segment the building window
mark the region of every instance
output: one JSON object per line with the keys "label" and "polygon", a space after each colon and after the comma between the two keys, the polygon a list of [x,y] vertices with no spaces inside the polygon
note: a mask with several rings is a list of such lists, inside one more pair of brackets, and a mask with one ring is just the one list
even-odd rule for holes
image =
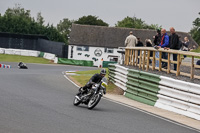
{"label": "building window", "polygon": [[77,51],[89,51],[89,46],[77,46]]}
{"label": "building window", "polygon": [[104,51],[106,53],[114,53],[114,49],[110,48],[105,48]]}

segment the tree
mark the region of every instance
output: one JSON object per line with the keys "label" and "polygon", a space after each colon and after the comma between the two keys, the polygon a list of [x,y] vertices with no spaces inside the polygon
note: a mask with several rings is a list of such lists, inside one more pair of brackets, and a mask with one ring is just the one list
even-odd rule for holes
{"label": "tree", "polygon": [[64,20],[60,20],[59,24],[57,24],[57,29],[63,36],[65,40],[65,43],[68,43],[68,39],[70,31],[71,31],[71,27],[73,22],[73,19],[72,21],[67,18],[62,19]]}
{"label": "tree", "polygon": [[98,19],[98,17],[90,15],[86,16],[84,16],[80,18],[76,21],[73,23],[79,24],[90,25],[105,26],[109,26],[107,23],[100,19]]}
{"label": "tree", "polygon": [[[193,27],[190,32],[191,34],[191,35],[196,42],[200,45],[200,18],[196,18],[193,22]],[[199,14],[200,16],[200,11]]]}
{"label": "tree", "polygon": [[54,25],[49,26],[49,23],[46,27],[44,24],[44,19],[41,14],[41,12],[40,11],[37,15],[37,19],[35,22],[35,19],[31,17],[30,12],[30,10],[26,10],[23,8],[18,4],[16,4],[14,8],[8,8],[3,16],[0,16],[0,32],[7,32],[21,34],[33,34],[44,35],[48,37],[51,41],[54,41],[65,42],[64,36],[54,27],[52,26]]}
{"label": "tree", "polygon": [[142,29],[155,29],[153,30],[157,29],[159,29],[162,27],[157,25],[159,24],[153,24],[149,25],[145,23],[146,22],[141,19],[142,18],[131,17],[127,16],[127,17],[122,20],[123,21],[118,21],[116,25],[115,23],[115,27],[125,27],[129,28]]}
{"label": "tree", "polygon": [[43,17],[42,16],[40,11],[38,14],[37,12],[37,23],[42,26],[44,23],[45,22]]}

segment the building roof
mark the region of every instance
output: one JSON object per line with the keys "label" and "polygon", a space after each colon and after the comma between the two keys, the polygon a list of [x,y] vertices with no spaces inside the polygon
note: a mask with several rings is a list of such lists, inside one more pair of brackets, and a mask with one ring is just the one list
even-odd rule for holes
{"label": "building roof", "polygon": [[[102,26],[82,25],[77,24],[73,24],[71,29],[69,43],[71,45],[93,46],[96,47],[107,47],[112,48],[125,47],[125,45],[124,45],[126,37],[128,36],[130,31],[133,31],[133,35],[140,38],[143,43],[144,43],[146,39],[151,39],[153,42],[153,36],[156,35],[156,30],[139,29],[127,28],[110,27]],[[192,38],[188,33],[182,32],[177,32],[178,35],[182,37],[181,40],[186,36],[188,37],[192,45],[194,45],[198,46],[198,45]]]}

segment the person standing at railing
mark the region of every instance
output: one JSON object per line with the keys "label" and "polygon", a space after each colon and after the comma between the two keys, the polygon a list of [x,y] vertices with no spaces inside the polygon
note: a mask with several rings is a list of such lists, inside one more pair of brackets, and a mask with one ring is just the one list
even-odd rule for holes
{"label": "person standing at railing", "polygon": [[[153,35],[154,40],[154,44],[155,44],[154,48],[158,48],[157,47],[161,42],[161,32],[158,28],[157,31],[157,33],[154,37]],[[158,58],[159,58],[159,52],[155,52],[155,57]],[[157,59],[155,65],[157,67],[159,67],[159,62]]]}
{"label": "person standing at railing", "polygon": [[[190,43],[188,37],[184,37],[183,47],[183,51],[188,51],[190,49],[188,47]],[[188,56],[184,55],[184,59],[185,58]]]}
{"label": "person standing at railing", "polygon": [[[139,37],[137,39],[138,41],[136,45],[136,47],[143,47],[144,46]],[[140,56],[140,50],[138,50],[138,56]],[[139,58],[138,60],[138,65],[139,63]]]}
{"label": "person standing at railing", "polygon": [[[180,49],[179,42],[179,37],[176,33],[174,27],[171,27],[170,30],[171,35],[169,37],[169,41],[170,49],[179,50]],[[173,60],[176,61],[177,61],[177,54],[173,54]],[[177,64],[174,64],[174,69],[176,72],[177,68]]]}
{"label": "person standing at railing", "polygon": [[128,47],[135,47],[137,43],[137,38],[134,36],[132,31],[130,31],[129,35],[126,39],[125,42],[125,46]]}
{"label": "person standing at railing", "polygon": [[[169,48],[169,37],[166,32],[166,29],[162,29],[161,32],[161,36],[162,34],[161,38],[161,42],[158,47],[159,48]],[[163,52],[162,54],[162,58],[164,59],[168,59],[167,53]],[[162,68],[166,68],[167,67],[167,63],[166,62],[162,62]]]}
{"label": "person standing at railing", "polygon": [[158,28],[157,31],[157,33],[154,37],[153,35],[154,42],[153,40],[155,46],[156,44],[158,46],[161,42],[161,32]]}
{"label": "person standing at railing", "polygon": [[[146,39],[146,41],[145,39],[146,47],[152,47],[152,43],[150,39]],[[154,56],[153,55],[153,51],[150,52],[150,57]],[[152,62],[150,58],[149,62],[152,63]]]}

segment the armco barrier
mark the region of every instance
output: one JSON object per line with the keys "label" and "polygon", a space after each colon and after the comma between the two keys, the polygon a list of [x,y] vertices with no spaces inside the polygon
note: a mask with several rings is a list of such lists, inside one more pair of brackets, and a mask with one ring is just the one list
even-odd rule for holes
{"label": "armco barrier", "polygon": [[128,89],[124,91],[126,92],[125,95],[126,96],[130,98],[138,101],[144,103],[154,106],[154,105],[158,98],[157,95],[159,90],[158,85],[159,80],[160,80],[158,76],[156,75],[143,72],[141,72],[137,70],[133,70],[129,69],[128,79],[127,86]]}
{"label": "armco barrier", "polygon": [[183,81],[174,79],[167,77],[160,76],[153,74],[141,71],[126,68],[122,66],[115,64],[109,64],[109,78],[113,83],[125,91],[124,95],[127,97],[140,102],[160,108],[178,113],[195,119],[200,120],[200,85],[198,84],[190,83]]}
{"label": "armco barrier", "polygon": [[4,54],[5,53],[5,49],[4,48],[0,48],[0,54]]}
{"label": "armco barrier", "polygon": [[55,54],[48,53],[44,53],[43,59],[44,58],[50,60],[54,60],[55,58]]}
{"label": "armco barrier", "polygon": [[30,50],[16,49],[0,49],[0,53],[3,54],[18,55],[27,56],[31,56],[38,57],[40,53],[39,51]]}

